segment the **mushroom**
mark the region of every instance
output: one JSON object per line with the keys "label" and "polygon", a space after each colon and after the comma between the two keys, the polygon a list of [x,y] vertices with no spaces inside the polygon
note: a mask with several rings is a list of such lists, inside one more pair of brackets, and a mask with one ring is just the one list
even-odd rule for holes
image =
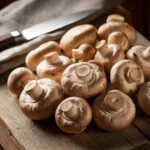
{"label": "mushroom", "polygon": [[44,56],[45,60],[42,61],[37,67],[36,71],[39,78],[49,78],[57,81],[60,82],[62,74],[66,67],[70,65],[71,64],[71,60],[68,57],[64,56],[59,56],[57,52],[52,52]]}
{"label": "mushroom", "polygon": [[140,89],[137,95],[137,100],[139,107],[146,113],[144,114],[150,115],[150,82],[148,82],[144,84]]}
{"label": "mushroom", "polygon": [[56,110],[55,114],[55,118],[57,126],[63,131],[67,133],[70,133],[77,134],[81,132],[86,129],[86,128],[91,121],[92,117],[92,112],[91,108],[85,99],[78,97],[69,97],[60,103]]}
{"label": "mushroom", "polygon": [[34,80],[34,78],[35,78],[33,73],[28,69],[24,67],[20,67],[12,71],[8,78],[7,83],[8,89],[14,94],[18,96],[19,96],[22,91],[24,87],[30,80]]}
{"label": "mushroom", "polygon": [[94,101],[92,108],[93,112],[93,116],[94,120],[99,127],[106,130],[111,131],[117,131],[122,129],[125,128],[130,125],[134,118],[136,113],[136,108],[132,100],[129,96],[118,90],[112,90],[98,96]]}
{"label": "mushroom", "polygon": [[89,44],[83,44],[77,49],[72,49],[72,54],[74,63],[75,62],[86,62],[93,59],[95,53],[95,49]]}
{"label": "mushroom", "polygon": [[111,69],[114,64],[119,61],[123,59],[125,59],[125,55],[121,48],[122,47],[117,46],[119,45],[113,44],[107,44],[105,40],[101,40],[96,46],[97,51],[94,57],[95,60],[99,60],[104,66],[106,72],[110,72]]}
{"label": "mushroom", "polygon": [[61,80],[61,84],[64,91],[67,95],[72,96],[76,96],[85,98],[89,98],[98,94],[104,91],[106,87],[107,83],[107,80],[104,72],[102,68],[95,64],[87,62],[82,62],[74,64],[73,64],[67,67],[65,71],[63,72]]}
{"label": "mushroom", "polygon": [[19,102],[21,109],[26,116],[34,120],[41,120],[52,116],[53,115],[54,115],[56,109],[59,104],[63,99],[63,92],[61,87],[60,84],[53,80],[49,79],[39,79],[38,81],[34,80],[31,81],[26,85],[19,98]]}
{"label": "mushroom", "polygon": [[138,89],[144,82],[144,77],[142,69],[134,62],[130,60],[122,60],[118,62],[112,67],[110,74],[110,77],[111,83],[115,88],[129,95],[131,95],[135,93]]}
{"label": "mushroom", "polygon": [[[118,14],[115,14],[108,16],[107,22],[99,27],[98,32],[98,34],[100,39],[105,39],[107,42],[107,39],[109,44],[111,43],[118,44],[121,46],[124,51],[126,51],[128,47],[128,46],[132,46],[135,42],[137,37],[136,32],[136,31],[132,26],[125,22],[124,23],[124,19],[123,16],[117,15]],[[125,44],[129,43],[129,45],[124,46],[124,42]],[[116,33],[112,35],[111,34],[116,31],[117,31],[117,33]],[[112,37],[117,38],[112,40]],[[117,40],[119,36],[119,41],[117,41]],[[112,43],[109,41],[114,41]],[[109,38],[110,35],[111,35],[111,38]],[[120,32],[122,33],[120,33],[118,34],[118,32]],[[109,39],[108,41],[108,37]],[[128,43],[127,41],[128,39]]]}
{"label": "mushroom", "polygon": [[44,55],[45,55],[51,52],[56,52],[60,53],[61,51],[61,49],[58,43],[53,41],[48,41],[50,42],[47,42],[43,44],[37,48],[28,53],[28,54],[25,61],[28,68],[32,71],[36,71],[36,68],[40,62],[44,60]]}
{"label": "mushroom", "polygon": [[128,50],[129,48],[129,42],[125,34],[121,32],[117,31],[116,32],[112,32],[108,37],[107,42],[109,44],[115,44],[121,47],[124,52]]}
{"label": "mushroom", "polygon": [[64,54],[65,55],[71,58],[72,56],[72,49],[76,49],[77,48],[82,44],[91,44],[93,46],[95,45],[97,38],[97,30],[93,25],[87,24],[82,24],[84,25],[79,25],[70,29],[70,30],[65,33],[60,42],[60,44]]}
{"label": "mushroom", "polygon": [[128,59],[132,60],[138,64],[141,68],[143,71],[145,78],[145,79],[149,81],[150,79],[150,46],[148,47],[138,45],[133,47],[127,51],[126,56]]}

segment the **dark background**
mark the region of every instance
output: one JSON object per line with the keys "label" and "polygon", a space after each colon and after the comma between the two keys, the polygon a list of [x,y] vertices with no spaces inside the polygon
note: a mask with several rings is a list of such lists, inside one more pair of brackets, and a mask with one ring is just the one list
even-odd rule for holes
{"label": "dark background", "polygon": [[[127,0],[121,5],[125,8],[131,13],[132,19],[132,24],[136,30],[137,30],[150,40],[150,28],[149,30],[150,22],[150,16],[149,18],[150,12],[150,1],[148,0]],[[13,1],[15,0],[7,0],[3,1],[1,0],[0,3],[0,9],[1,9]]]}

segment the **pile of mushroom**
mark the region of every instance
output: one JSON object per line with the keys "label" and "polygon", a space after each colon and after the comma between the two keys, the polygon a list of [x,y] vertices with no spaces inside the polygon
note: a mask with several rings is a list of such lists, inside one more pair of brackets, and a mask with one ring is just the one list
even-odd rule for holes
{"label": "pile of mushroom", "polygon": [[[10,75],[8,79],[8,87],[11,92],[19,97],[18,99],[21,110],[26,116],[34,120],[41,120],[50,117],[55,116],[56,125],[62,132],[77,134],[85,130],[93,118],[98,127],[110,131],[118,131],[130,125],[134,118],[136,113],[135,105],[130,96],[138,93],[137,100],[140,107],[146,114],[150,115],[149,107],[150,105],[150,82],[144,84],[145,80],[150,80],[150,47],[138,46],[131,47],[136,40],[136,32],[134,28],[124,21],[124,17],[116,14],[108,16],[106,23],[100,26],[98,30],[93,25],[87,24],[79,25],[69,30],[64,34],[59,43],[54,41],[50,41],[31,51],[26,58],[26,64],[27,68],[22,67],[14,70]],[[88,102],[92,103],[92,99],[94,99],[92,109]],[[35,76],[32,71],[36,71],[35,74],[37,75],[35,81]]]}

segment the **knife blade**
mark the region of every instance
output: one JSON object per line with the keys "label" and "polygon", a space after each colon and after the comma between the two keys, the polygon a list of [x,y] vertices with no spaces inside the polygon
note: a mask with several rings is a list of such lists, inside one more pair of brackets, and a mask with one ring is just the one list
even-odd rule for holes
{"label": "knife blade", "polygon": [[31,40],[41,35],[52,32],[67,26],[78,22],[92,15],[98,11],[97,9],[93,9],[95,10],[90,10],[80,11],[76,13],[71,14],[67,16],[63,16],[52,20],[48,20],[44,22],[38,24],[23,30],[19,32],[20,31],[12,31],[12,32],[5,35],[0,36],[0,51],[4,50],[7,47],[11,46],[20,42],[24,42],[30,40]]}

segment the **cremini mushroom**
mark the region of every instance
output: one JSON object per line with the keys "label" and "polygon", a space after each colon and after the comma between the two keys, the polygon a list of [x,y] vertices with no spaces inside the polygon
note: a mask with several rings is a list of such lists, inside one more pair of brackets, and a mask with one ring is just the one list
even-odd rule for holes
{"label": "cremini mushroom", "polygon": [[94,58],[95,50],[90,44],[83,44],[77,49],[72,49],[72,52],[73,62],[86,62],[93,59]]}
{"label": "cremini mushroom", "polygon": [[128,50],[129,48],[129,42],[127,38],[124,33],[117,31],[116,32],[112,32],[108,37],[107,42],[109,44],[115,44],[120,46],[124,52]]}
{"label": "cremini mushroom", "polygon": [[150,79],[150,46],[148,47],[137,45],[138,46],[133,46],[132,48],[127,51],[126,56],[128,59],[132,60],[138,64],[141,68],[143,71],[145,78],[145,79],[149,81]]}
{"label": "cremini mushroom", "polygon": [[86,62],[82,62],[74,64],[73,64],[67,67],[65,71],[63,72],[61,80],[61,84],[64,91],[67,95],[72,96],[76,96],[85,98],[89,98],[98,94],[104,91],[106,87],[107,83],[107,80],[104,72],[102,68],[99,67],[99,66],[92,63]]}
{"label": "cremini mushroom", "polygon": [[134,62],[130,60],[122,60],[118,62],[112,67],[110,74],[110,77],[111,83],[115,88],[129,95],[131,95],[135,93],[138,89],[144,82],[144,75],[142,69]]}
{"label": "cremini mushroom", "polygon": [[91,108],[85,99],[78,97],[70,97],[64,100],[64,101],[60,103],[56,110],[55,114],[55,118],[57,126],[63,131],[67,133],[70,133],[77,134],[81,132],[86,129],[86,128],[91,121],[92,117],[92,112]]}
{"label": "cremini mushroom", "polygon": [[82,24],[84,25],[79,25],[70,29],[70,30],[65,33],[60,42],[60,44],[64,54],[65,55],[71,58],[72,56],[72,49],[76,49],[77,48],[82,44],[91,44],[93,46],[95,45],[97,38],[97,30],[93,25],[87,24]]}
{"label": "cremini mushroom", "polygon": [[123,59],[125,59],[125,55],[120,46],[119,46],[115,44],[107,44],[105,40],[102,40],[98,43],[97,43],[96,47],[97,51],[94,57],[95,60],[99,60],[103,65],[104,63],[104,67],[106,72],[110,72],[111,69],[114,64],[119,61]]}
{"label": "cremini mushroom", "polygon": [[150,115],[150,82],[148,82],[144,84],[140,89],[137,95],[137,100],[139,107],[146,113],[144,114]]}
{"label": "cremini mushroom", "polygon": [[106,130],[111,131],[117,131],[122,129],[125,128],[130,125],[134,118],[136,113],[136,109],[134,104],[132,100],[129,96],[118,90],[112,90],[98,96],[94,101],[92,108],[93,112],[93,116],[94,120],[99,127]]}
{"label": "cremini mushroom", "polygon": [[30,80],[34,80],[35,78],[33,73],[28,69],[24,67],[20,67],[12,71],[8,78],[7,85],[9,90],[14,94],[18,96],[19,96],[22,91],[24,87]]}
{"label": "cremini mushroom", "polygon": [[69,58],[65,56],[61,56],[57,54],[59,53],[55,52],[52,52],[44,56],[45,60],[42,61],[37,67],[36,71],[39,78],[48,78],[58,81],[59,83],[62,75],[62,74],[66,67],[70,65],[71,63],[71,62],[70,58]]}
{"label": "cremini mushroom", "polygon": [[26,116],[34,120],[41,120],[52,116],[53,115],[54,115],[56,109],[59,104],[63,99],[63,92],[61,87],[60,84],[53,80],[49,79],[39,79],[38,81],[34,80],[31,81],[26,85],[19,98],[19,102],[21,109]]}
{"label": "cremini mushroom", "polygon": [[[108,40],[109,42],[108,41],[109,45],[111,43],[110,41],[113,41],[114,44],[119,44],[125,52],[127,50],[128,46],[131,46],[135,43],[137,37],[136,32],[136,31],[132,26],[125,22],[124,23],[124,19],[123,16],[117,15],[118,14],[114,14],[109,16],[108,17],[107,22],[99,27],[98,32],[99,38],[101,39],[105,39],[106,41]],[[119,35],[119,41],[118,41],[114,39],[112,40],[112,37],[117,38],[117,40]],[[114,32],[116,32],[117,30],[117,33],[113,34],[111,38],[110,39],[109,36]],[[127,46],[124,46],[124,42],[125,44],[129,43],[129,45]],[[122,32],[120,33],[118,35],[118,32]],[[109,38],[109,40],[107,39]],[[128,43],[127,41],[128,39]]]}
{"label": "cremini mushroom", "polygon": [[56,52],[60,53],[61,51],[61,49],[58,43],[53,41],[48,41],[50,42],[47,42],[41,45],[37,48],[28,53],[28,54],[25,61],[28,68],[32,71],[36,71],[36,68],[39,63],[43,60],[44,60],[44,55],[45,55],[51,52]]}

